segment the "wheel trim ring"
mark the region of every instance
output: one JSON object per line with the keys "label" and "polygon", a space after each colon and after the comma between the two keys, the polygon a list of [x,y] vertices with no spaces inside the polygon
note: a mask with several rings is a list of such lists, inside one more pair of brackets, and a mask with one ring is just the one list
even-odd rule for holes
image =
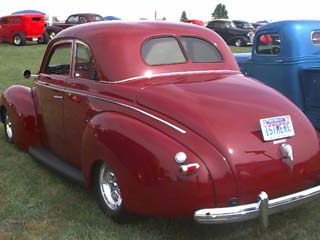
{"label": "wheel trim ring", "polygon": [[[111,170],[107,167],[105,163],[101,166],[99,176],[99,185],[101,193],[102,196],[104,201],[110,209],[117,211],[121,206],[122,204],[122,199],[116,178]],[[113,182],[108,182],[107,179],[109,174],[113,174],[114,178]],[[113,185],[116,184],[116,187]]]}
{"label": "wheel trim ring", "polygon": [[239,38],[237,41],[236,39],[235,45],[237,46],[241,46],[241,40]]}
{"label": "wheel trim ring", "polygon": [[10,120],[8,115],[6,115],[6,117],[5,126],[8,139],[12,139],[13,135],[12,130],[12,124]]}
{"label": "wheel trim ring", "polygon": [[14,39],[14,43],[17,45],[21,44],[21,38],[19,36],[15,36]]}

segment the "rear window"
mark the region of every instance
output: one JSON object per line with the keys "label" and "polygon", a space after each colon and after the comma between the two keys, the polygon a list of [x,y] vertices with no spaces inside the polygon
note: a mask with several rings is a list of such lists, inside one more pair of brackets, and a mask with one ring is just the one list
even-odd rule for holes
{"label": "rear window", "polygon": [[32,21],[41,21],[41,18],[39,17],[34,17],[33,16]]}
{"label": "rear window", "polygon": [[155,38],[148,40],[143,44],[142,49],[142,56],[145,62],[150,65],[155,65],[174,64],[187,62],[176,38],[172,37],[158,37],[160,38]]}
{"label": "rear window", "polygon": [[313,31],[311,35],[311,39],[314,44],[320,44],[320,30],[315,30],[317,31]]}
{"label": "rear window", "polygon": [[207,63],[222,62],[223,60],[222,56],[218,49],[213,45],[207,41],[198,38],[192,37],[183,37],[181,38],[183,46],[189,58],[192,62],[199,63]]}
{"label": "rear window", "polygon": [[281,49],[281,41],[280,34],[278,33],[271,33],[269,34],[264,34],[259,36],[257,44],[256,49],[257,54],[270,55],[277,55],[280,53]]}
{"label": "rear window", "polygon": [[178,41],[175,37],[161,37],[155,38],[145,41],[142,47],[142,56],[145,62],[149,65],[157,65],[174,64],[183,63],[187,62],[187,59],[194,63],[209,63],[222,62],[223,58],[220,52],[214,45],[207,41],[196,37],[183,36],[185,37],[181,37],[181,42],[185,52],[186,56],[184,54],[183,50],[180,45]]}

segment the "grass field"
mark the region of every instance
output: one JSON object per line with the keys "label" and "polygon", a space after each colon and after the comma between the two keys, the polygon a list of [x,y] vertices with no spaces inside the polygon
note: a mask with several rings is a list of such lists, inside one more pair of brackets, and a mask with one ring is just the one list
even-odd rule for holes
{"label": "grass field", "polygon": [[[193,222],[189,219],[168,219],[149,217],[138,217],[131,224],[119,225],[114,223],[104,216],[96,204],[92,194],[85,189],[61,177],[37,162],[25,153],[6,143],[2,124],[0,130],[0,240],[9,239],[118,239],[221,239],[225,240],[238,239],[251,240],[255,239],[264,240],[271,239],[320,239],[320,203],[316,201],[292,211],[277,215],[270,218],[270,227],[265,230],[260,228],[256,222],[248,222],[236,224],[214,225],[200,225]],[[16,47],[6,44],[0,44],[0,92],[12,84],[32,85],[31,80],[23,80],[22,71],[27,68],[37,72],[45,47],[37,45],[22,47]],[[233,51],[249,51],[249,48],[232,48]]]}

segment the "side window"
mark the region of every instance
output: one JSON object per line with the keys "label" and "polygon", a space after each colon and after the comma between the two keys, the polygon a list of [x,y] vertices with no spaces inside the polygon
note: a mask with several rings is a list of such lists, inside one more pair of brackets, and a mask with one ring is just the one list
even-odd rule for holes
{"label": "side window", "polygon": [[320,30],[315,30],[317,31],[313,31],[311,34],[311,39],[314,44],[320,44]]}
{"label": "side window", "polygon": [[19,18],[13,18],[12,23],[20,23],[21,21],[21,19]]}
{"label": "side window", "polygon": [[6,18],[1,18],[2,25],[3,24],[8,24],[8,19]]}
{"label": "side window", "polygon": [[154,38],[146,41],[143,43],[142,50],[142,56],[145,62],[149,65],[155,65],[174,64],[187,62],[176,38],[172,37],[157,37],[159,38]]}
{"label": "side window", "polygon": [[205,40],[193,37],[182,37],[181,40],[184,48],[189,58],[192,62],[199,63],[207,63],[222,62],[223,60],[222,56],[218,49],[213,45]]}
{"label": "side window", "polygon": [[87,23],[88,22],[86,18],[82,16],[82,17],[79,18],[79,22],[80,24]]}
{"label": "side window", "polygon": [[72,44],[70,43],[64,43],[56,46],[51,52],[51,54],[45,68],[45,73],[48,74],[53,74],[58,75],[69,76],[70,70],[70,66],[71,52]]}
{"label": "side window", "polygon": [[92,80],[98,80],[98,78],[96,68],[90,49],[86,46],[82,44],[78,43],[77,42],[76,49],[75,64],[75,68],[73,76],[73,78],[80,78]]}
{"label": "side window", "polygon": [[257,44],[256,49],[257,54],[272,55],[278,55],[280,52],[281,48],[281,44],[280,34],[276,33],[271,33],[273,34],[264,34],[259,36]]}
{"label": "side window", "polygon": [[71,16],[67,19],[66,23],[69,24],[77,24],[79,21],[79,16]]}

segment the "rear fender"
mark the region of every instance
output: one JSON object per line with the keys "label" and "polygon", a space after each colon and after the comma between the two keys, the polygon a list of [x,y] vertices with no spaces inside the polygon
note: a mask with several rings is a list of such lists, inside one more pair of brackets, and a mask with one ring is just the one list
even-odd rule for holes
{"label": "rear fender", "polygon": [[[137,212],[148,215],[177,216],[191,216],[194,211],[205,206],[213,206],[214,200],[212,180],[204,164],[191,152],[184,146],[165,134],[138,120],[118,113],[110,112],[105,112],[94,117],[89,123],[84,133],[82,140],[82,168],[86,181],[89,187],[91,180],[91,175],[93,168],[98,160],[104,160],[109,164],[117,176],[125,208],[133,212]],[[196,174],[189,176],[183,176],[180,171],[180,165],[175,162],[175,154],[181,151],[185,152],[188,156],[187,164],[193,162],[200,164],[200,169]]]}
{"label": "rear fender", "polygon": [[14,144],[23,150],[28,150],[29,147],[38,144],[38,135],[36,129],[36,115],[32,95],[32,90],[31,88],[19,85],[14,85],[5,90],[2,96],[1,101],[1,120],[4,121],[4,114],[6,110],[11,120],[12,124],[13,134],[13,138]]}

